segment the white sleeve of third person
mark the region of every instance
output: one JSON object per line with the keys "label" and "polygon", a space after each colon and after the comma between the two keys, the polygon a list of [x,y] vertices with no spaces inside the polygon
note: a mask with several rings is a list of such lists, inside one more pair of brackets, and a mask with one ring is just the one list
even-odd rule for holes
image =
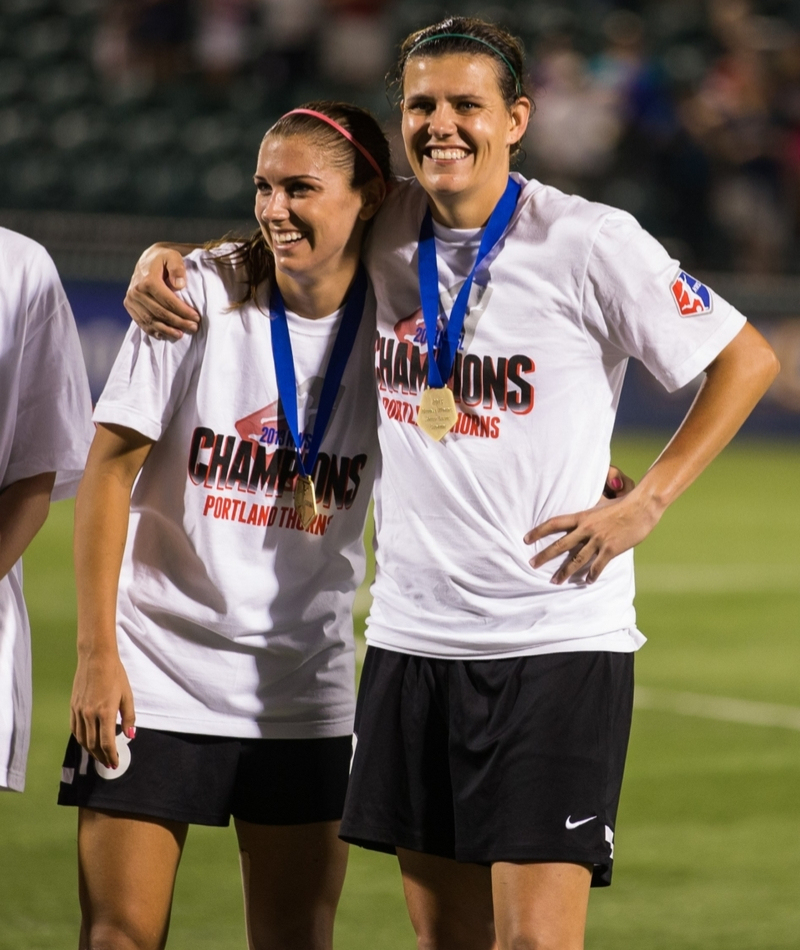
{"label": "white sleeve of third person", "polygon": [[588,334],[624,355],[639,359],[670,393],[681,388],[703,371],[741,330],[746,320],[736,309],[707,286],[684,271],[676,260],[626,212],[612,211],[602,221],[588,261],[583,292],[583,317]]}
{"label": "white sleeve of third person", "polygon": [[2,486],[50,470],[57,474],[52,496],[53,501],[74,495],[83,470],[93,434],[89,386],[75,321],[54,264],[44,250],[38,247],[31,253],[28,282],[33,289],[26,318],[27,330],[20,363],[18,404],[11,452]]}

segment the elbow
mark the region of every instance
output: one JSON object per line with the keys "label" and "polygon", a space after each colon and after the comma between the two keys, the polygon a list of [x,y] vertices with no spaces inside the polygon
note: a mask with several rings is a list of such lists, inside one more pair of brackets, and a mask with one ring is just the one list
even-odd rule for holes
{"label": "elbow", "polygon": [[51,504],[51,497],[54,486],[56,474],[54,472],[41,475],[32,480],[31,500],[33,509],[32,516],[36,522],[36,533],[42,528],[48,518]]}
{"label": "elbow", "polygon": [[770,364],[769,368],[770,378],[769,380],[770,384],[777,378],[781,370],[781,366],[778,358],[774,351],[771,350],[770,355]]}
{"label": "elbow", "polygon": [[763,391],[766,392],[778,376],[781,368],[780,362],[775,352],[769,344],[764,341],[761,347],[756,364],[753,368],[761,381],[763,386]]}
{"label": "elbow", "polygon": [[732,374],[748,389],[757,400],[763,396],[780,372],[780,363],[774,350],[767,340],[750,324],[746,324],[740,333],[720,354],[707,370],[709,374],[718,371],[724,376]]}
{"label": "elbow", "polygon": [[36,522],[35,533],[39,532],[46,522],[49,515],[51,500],[50,494],[46,494],[37,499],[36,509],[34,518]]}

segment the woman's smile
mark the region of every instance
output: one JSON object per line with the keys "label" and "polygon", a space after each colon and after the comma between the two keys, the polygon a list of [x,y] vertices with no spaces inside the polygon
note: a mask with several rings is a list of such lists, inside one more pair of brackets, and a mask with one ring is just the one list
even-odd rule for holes
{"label": "woman's smile", "polygon": [[304,239],[304,235],[298,231],[294,230],[272,230],[271,228],[270,233],[272,238],[273,248],[278,248],[283,249],[291,245],[295,245],[300,241]]}
{"label": "woman's smile", "polygon": [[423,151],[424,156],[437,163],[447,163],[456,161],[460,161],[468,157],[470,153],[468,149],[464,148],[460,148],[436,146],[430,146]]}

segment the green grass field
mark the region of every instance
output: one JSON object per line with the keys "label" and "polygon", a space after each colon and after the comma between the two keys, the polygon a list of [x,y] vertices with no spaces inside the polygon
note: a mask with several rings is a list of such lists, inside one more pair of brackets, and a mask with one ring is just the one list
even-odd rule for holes
{"label": "green grass field", "polygon": [[[638,682],[673,705],[673,712],[641,707],[636,714],[619,819],[614,887],[592,894],[587,946],[593,950],[785,950],[800,947],[800,728],[766,726],[682,713],[680,692],[708,695],[800,708],[800,445],[741,441],[730,448],[668,514],[637,554],[639,625],[651,640],[638,657]],[[0,949],[5,950],[59,950],[77,945],[75,813],[54,805],[68,723],[68,703],[74,660],[74,599],[70,558],[71,505],[54,505],[49,521],[25,558],[26,588],[34,636],[35,709],[27,791],[22,795],[0,795]],[[179,950],[245,948],[235,840],[230,830],[196,828],[191,830],[176,892],[170,947]],[[337,950],[414,948],[394,858],[353,849],[337,925]],[[614,461],[639,478],[658,449],[656,440],[627,438],[616,443]]]}

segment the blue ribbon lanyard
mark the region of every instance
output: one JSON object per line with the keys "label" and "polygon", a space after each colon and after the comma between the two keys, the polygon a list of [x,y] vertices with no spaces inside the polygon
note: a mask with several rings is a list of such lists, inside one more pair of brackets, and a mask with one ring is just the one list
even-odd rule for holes
{"label": "blue ribbon lanyard", "polygon": [[367,290],[367,276],[364,267],[360,264],[348,296],[341,322],[330,356],[324,379],[313,430],[307,450],[303,453],[298,424],[297,387],[294,362],[284,302],[276,281],[273,282],[270,298],[270,320],[273,357],[280,400],[288,427],[296,448],[298,471],[303,478],[309,477],[313,471],[323,437],[328,425],[346,366],[361,322]]}
{"label": "blue ribbon lanyard", "polygon": [[465,319],[470,292],[477,269],[503,235],[515,210],[521,185],[509,176],[507,187],[488,220],[475,262],[453,305],[436,357],[434,359],[434,348],[438,327],[439,305],[439,283],[434,231],[430,206],[426,211],[421,225],[418,249],[418,269],[421,301],[426,330],[428,350],[428,388],[443,388],[449,379],[453,369],[455,358]]}

